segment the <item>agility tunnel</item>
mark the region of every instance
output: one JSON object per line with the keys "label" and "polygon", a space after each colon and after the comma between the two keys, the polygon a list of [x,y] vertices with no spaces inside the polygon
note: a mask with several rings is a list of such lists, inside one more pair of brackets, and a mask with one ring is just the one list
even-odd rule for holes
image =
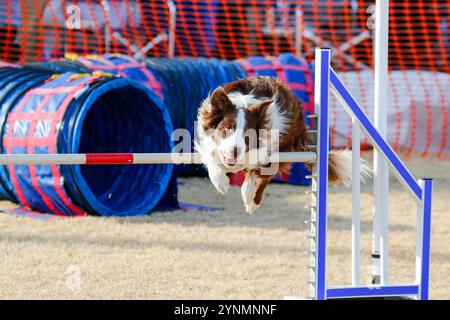
{"label": "agility tunnel", "polygon": [[129,56],[118,54],[95,55],[81,56],[74,54],[66,54],[65,56],[66,60],[56,60],[49,63],[54,64],[65,64],[66,66],[76,68],[77,66],[81,66],[87,70],[94,70],[106,72],[117,76],[136,80],[143,83],[162,98],[161,91],[161,83],[155,79],[155,77],[147,68],[145,62],[139,61]]}
{"label": "agility tunnel", "polygon": [[[36,70],[7,65],[4,65],[4,68],[0,68],[0,119],[0,125],[3,131],[6,123],[6,119],[9,112],[28,91],[34,87],[41,85],[51,76],[50,72],[43,70]],[[0,167],[0,194],[8,200],[16,202],[17,198],[14,193],[13,189],[8,187],[6,180],[8,179],[8,175],[5,171],[5,167]],[[2,144],[2,154],[6,151]]]}
{"label": "agility tunnel", "polygon": [[[0,85],[2,141],[2,152],[9,154],[84,153],[137,153],[170,152],[172,148],[170,137],[172,126],[170,117],[160,98],[141,83],[128,79],[88,74],[78,74],[69,72],[56,76],[44,69],[24,67],[20,69],[4,68],[0,70]],[[79,215],[126,216],[146,214],[152,211],[163,198],[170,198],[173,191],[170,187],[173,165],[167,164],[150,165],[97,165],[93,166],[19,165],[0,167],[0,193],[8,199],[39,211],[63,215]]]}
{"label": "agility tunnel", "polygon": [[86,67],[82,64],[78,62],[69,61],[65,60],[56,60],[52,61],[38,63],[34,63],[26,66],[29,68],[41,70],[46,70],[53,73],[59,74],[67,72],[80,73],[89,73],[90,69]]}

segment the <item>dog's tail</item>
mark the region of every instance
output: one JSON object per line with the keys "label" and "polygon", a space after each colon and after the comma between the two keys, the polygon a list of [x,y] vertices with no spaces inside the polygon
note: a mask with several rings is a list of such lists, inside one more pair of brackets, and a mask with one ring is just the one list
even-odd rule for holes
{"label": "dog's tail", "polygon": [[[349,150],[332,150],[329,154],[329,158],[328,179],[330,184],[337,184],[341,183],[347,186],[351,186],[352,176],[352,152]],[[372,170],[369,165],[367,161],[361,158],[360,165],[360,178],[363,183],[366,179],[372,177]],[[310,166],[309,170],[313,170],[313,166]]]}

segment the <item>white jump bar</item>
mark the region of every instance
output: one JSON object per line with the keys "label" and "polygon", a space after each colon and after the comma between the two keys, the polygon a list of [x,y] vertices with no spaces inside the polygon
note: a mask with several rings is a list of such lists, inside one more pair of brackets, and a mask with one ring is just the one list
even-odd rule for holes
{"label": "white jump bar", "polygon": [[[0,165],[52,165],[82,165],[86,164],[90,165],[109,164],[197,164],[202,164],[200,154],[196,153],[131,153],[103,154],[92,154],[4,154],[0,155]],[[316,154],[313,152],[283,152],[271,155],[271,162],[285,163],[288,162],[310,162],[316,160]]]}

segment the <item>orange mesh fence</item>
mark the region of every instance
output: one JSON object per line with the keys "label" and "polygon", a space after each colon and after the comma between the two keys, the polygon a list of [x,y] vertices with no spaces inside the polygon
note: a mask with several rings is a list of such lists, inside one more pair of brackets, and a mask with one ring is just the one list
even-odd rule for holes
{"label": "orange mesh fence", "polygon": [[[66,51],[81,54],[124,53],[140,58],[146,56],[201,56],[234,59],[258,55],[278,55],[284,52],[292,52],[305,57],[309,62],[313,62],[315,46],[327,46],[333,49],[333,64],[370,116],[373,112],[373,46],[374,0],[172,0],[44,0],[0,0],[0,61],[26,63],[62,57]],[[450,47],[449,0],[429,0],[409,1],[391,0],[390,18],[389,79],[389,139],[395,149],[414,154],[445,156],[450,154],[450,102],[449,57]],[[335,146],[350,146],[351,123],[333,100],[332,115],[332,141]],[[170,44],[171,34],[174,35],[173,52]]]}

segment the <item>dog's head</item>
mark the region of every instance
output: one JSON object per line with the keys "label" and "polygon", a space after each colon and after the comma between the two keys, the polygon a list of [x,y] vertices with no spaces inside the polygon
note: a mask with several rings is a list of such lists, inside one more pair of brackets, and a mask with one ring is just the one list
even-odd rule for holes
{"label": "dog's head", "polygon": [[246,156],[250,150],[260,148],[265,142],[268,136],[265,132],[270,129],[270,115],[275,105],[273,100],[255,98],[253,95],[243,95],[237,92],[232,92],[227,94],[223,87],[218,87],[203,103],[199,113],[201,130],[207,135],[211,136],[216,147],[216,151],[221,162],[226,168],[235,169],[241,167],[243,163],[248,163]]}

